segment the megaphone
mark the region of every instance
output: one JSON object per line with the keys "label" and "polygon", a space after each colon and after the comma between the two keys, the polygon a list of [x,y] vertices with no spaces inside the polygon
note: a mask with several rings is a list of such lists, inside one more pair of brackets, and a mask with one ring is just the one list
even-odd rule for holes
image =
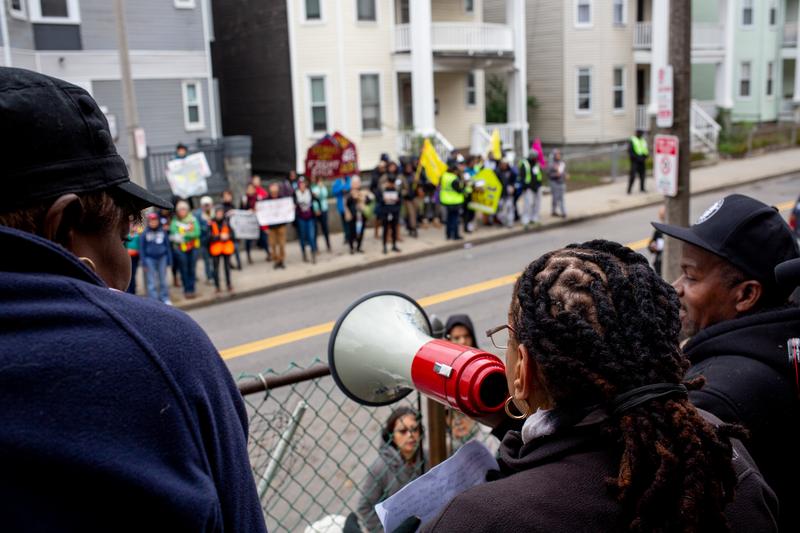
{"label": "megaphone", "polygon": [[391,404],[403,398],[415,389],[431,398],[471,416],[480,416],[499,411],[508,396],[504,365],[497,356],[474,348],[462,346],[445,340],[432,338],[432,327],[427,315],[415,300],[399,292],[381,291],[366,295],[354,302],[337,321],[330,338],[328,348],[329,367],[336,384],[348,397],[361,404],[375,406]]}

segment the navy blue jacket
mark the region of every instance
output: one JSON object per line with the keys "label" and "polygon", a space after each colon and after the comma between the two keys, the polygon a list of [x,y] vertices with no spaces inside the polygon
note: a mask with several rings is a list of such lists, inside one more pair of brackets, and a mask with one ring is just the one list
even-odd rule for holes
{"label": "navy blue jacket", "polygon": [[0,528],[7,531],[198,531],[263,532],[265,527],[247,454],[247,419],[241,398],[226,367],[205,333],[185,314],[159,303],[110,289],[62,246],[0,225],[0,346]]}

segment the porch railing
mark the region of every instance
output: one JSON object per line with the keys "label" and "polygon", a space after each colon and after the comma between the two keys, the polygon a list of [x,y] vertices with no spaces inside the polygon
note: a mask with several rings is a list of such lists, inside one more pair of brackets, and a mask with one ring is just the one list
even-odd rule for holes
{"label": "porch railing", "polygon": [[[513,53],[512,29],[505,24],[473,23],[432,23],[432,48],[434,52],[461,52],[469,54],[490,53]],[[394,27],[394,52],[409,52],[411,48],[411,33],[409,24],[401,24]]]}
{"label": "porch railing", "polygon": [[636,22],[634,26],[634,36],[633,49],[650,49],[652,45],[652,24],[649,20],[645,22]]}

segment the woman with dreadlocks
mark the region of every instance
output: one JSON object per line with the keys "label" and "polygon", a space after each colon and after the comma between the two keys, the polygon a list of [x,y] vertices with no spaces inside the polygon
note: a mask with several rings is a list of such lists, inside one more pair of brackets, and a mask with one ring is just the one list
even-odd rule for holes
{"label": "woman with dreadlocks", "polygon": [[507,324],[487,332],[497,347],[506,349],[506,371],[510,397],[505,409],[510,417],[525,419],[521,432],[507,432],[499,454],[500,479],[475,487],[456,497],[435,520],[425,526],[427,531],[661,531],[775,531],[776,501],[743,446],[736,439],[744,432],[697,410],[687,399],[687,389],[701,387],[701,380],[682,383],[688,364],[679,347],[679,304],[674,290],[652,271],[644,257],[623,246],[607,241],[593,241],[548,253],[529,265],[515,285]]}

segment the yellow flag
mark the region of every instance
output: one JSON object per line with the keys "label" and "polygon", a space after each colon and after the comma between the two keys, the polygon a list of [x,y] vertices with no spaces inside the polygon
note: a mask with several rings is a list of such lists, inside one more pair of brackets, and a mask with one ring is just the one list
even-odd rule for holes
{"label": "yellow flag", "polygon": [[433,185],[438,186],[440,178],[447,169],[447,165],[441,160],[429,139],[425,139],[422,148],[420,158],[420,164],[425,170],[427,178]]}
{"label": "yellow flag", "polygon": [[490,147],[492,155],[495,160],[500,161],[502,157],[501,139],[499,129],[495,128],[491,135],[490,143]]}

